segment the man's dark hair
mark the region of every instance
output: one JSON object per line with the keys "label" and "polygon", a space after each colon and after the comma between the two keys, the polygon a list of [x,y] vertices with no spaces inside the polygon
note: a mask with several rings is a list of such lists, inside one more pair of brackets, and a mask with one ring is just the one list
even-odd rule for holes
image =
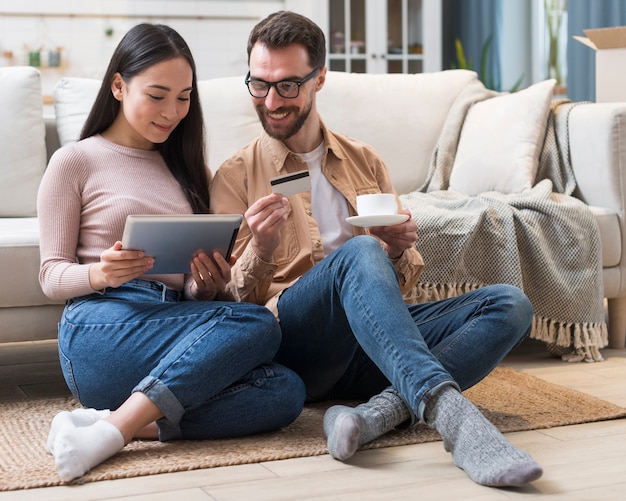
{"label": "man's dark hair", "polygon": [[247,51],[249,63],[251,51],[255,44],[262,43],[270,49],[284,48],[293,44],[300,44],[308,51],[309,65],[313,68],[321,68],[325,66],[326,52],[326,45],[324,33],[319,26],[305,16],[289,11],[279,11],[268,16],[254,27],[249,37]]}

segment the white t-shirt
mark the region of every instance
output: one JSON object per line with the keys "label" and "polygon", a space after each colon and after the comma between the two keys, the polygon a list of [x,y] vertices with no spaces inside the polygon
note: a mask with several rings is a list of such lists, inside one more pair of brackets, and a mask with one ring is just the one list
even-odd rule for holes
{"label": "white t-shirt", "polygon": [[312,216],[317,222],[320,232],[324,251],[324,255],[328,255],[339,247],[346,241],[353,236],[352,226],[344,220],[349,216],[347,202],[341,193],[332,186],[321,171],[321,163],[325,150],[323,141],[317,148],[310,152],[301,154],[301,158],[307,163],[311,179]]}

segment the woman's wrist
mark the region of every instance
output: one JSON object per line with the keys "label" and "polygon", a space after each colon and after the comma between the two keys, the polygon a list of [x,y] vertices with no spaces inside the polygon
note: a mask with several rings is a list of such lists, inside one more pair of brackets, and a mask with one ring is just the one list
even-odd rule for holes
{"label": "woman's wrist", "polygon": [[89,266],[88,277],[91,288],[95,291],[103,290],[109,285],[105,282],[103,274],[100,272],[100,268],[99,263],[94,263]]}

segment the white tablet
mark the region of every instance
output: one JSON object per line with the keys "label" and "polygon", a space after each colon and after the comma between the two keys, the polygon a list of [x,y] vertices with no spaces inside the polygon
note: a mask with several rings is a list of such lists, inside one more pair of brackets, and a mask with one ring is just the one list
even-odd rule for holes
{"label": "white tablet", "polygon": [[220,252],[228,262],[243,216],[235,214],[193,214],[189,215],[127,215],[122,241],[123,249],[143,250],[147,255],[155,258],[154,267],[147,273],[156,274],[189,273],[191,260],[198,252],[203,251],[209,255],[216,251]]}

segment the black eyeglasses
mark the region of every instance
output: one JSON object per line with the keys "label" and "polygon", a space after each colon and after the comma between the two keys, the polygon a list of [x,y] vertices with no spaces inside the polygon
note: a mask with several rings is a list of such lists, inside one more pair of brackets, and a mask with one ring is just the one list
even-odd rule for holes
{"label": "black eyeglasses", "polygon": [[300,86],[313,78],[320,69],[321,68],[317,67],[300,81],[285,80],[276,82],[269,82],[257,79],[250,79],[250,72],[246,75],[245,83],[251,95],[256,98],[265,98],[269,93],[270,88],[273,86],[281,97],[291,99],[298,97],[300,88]]}

